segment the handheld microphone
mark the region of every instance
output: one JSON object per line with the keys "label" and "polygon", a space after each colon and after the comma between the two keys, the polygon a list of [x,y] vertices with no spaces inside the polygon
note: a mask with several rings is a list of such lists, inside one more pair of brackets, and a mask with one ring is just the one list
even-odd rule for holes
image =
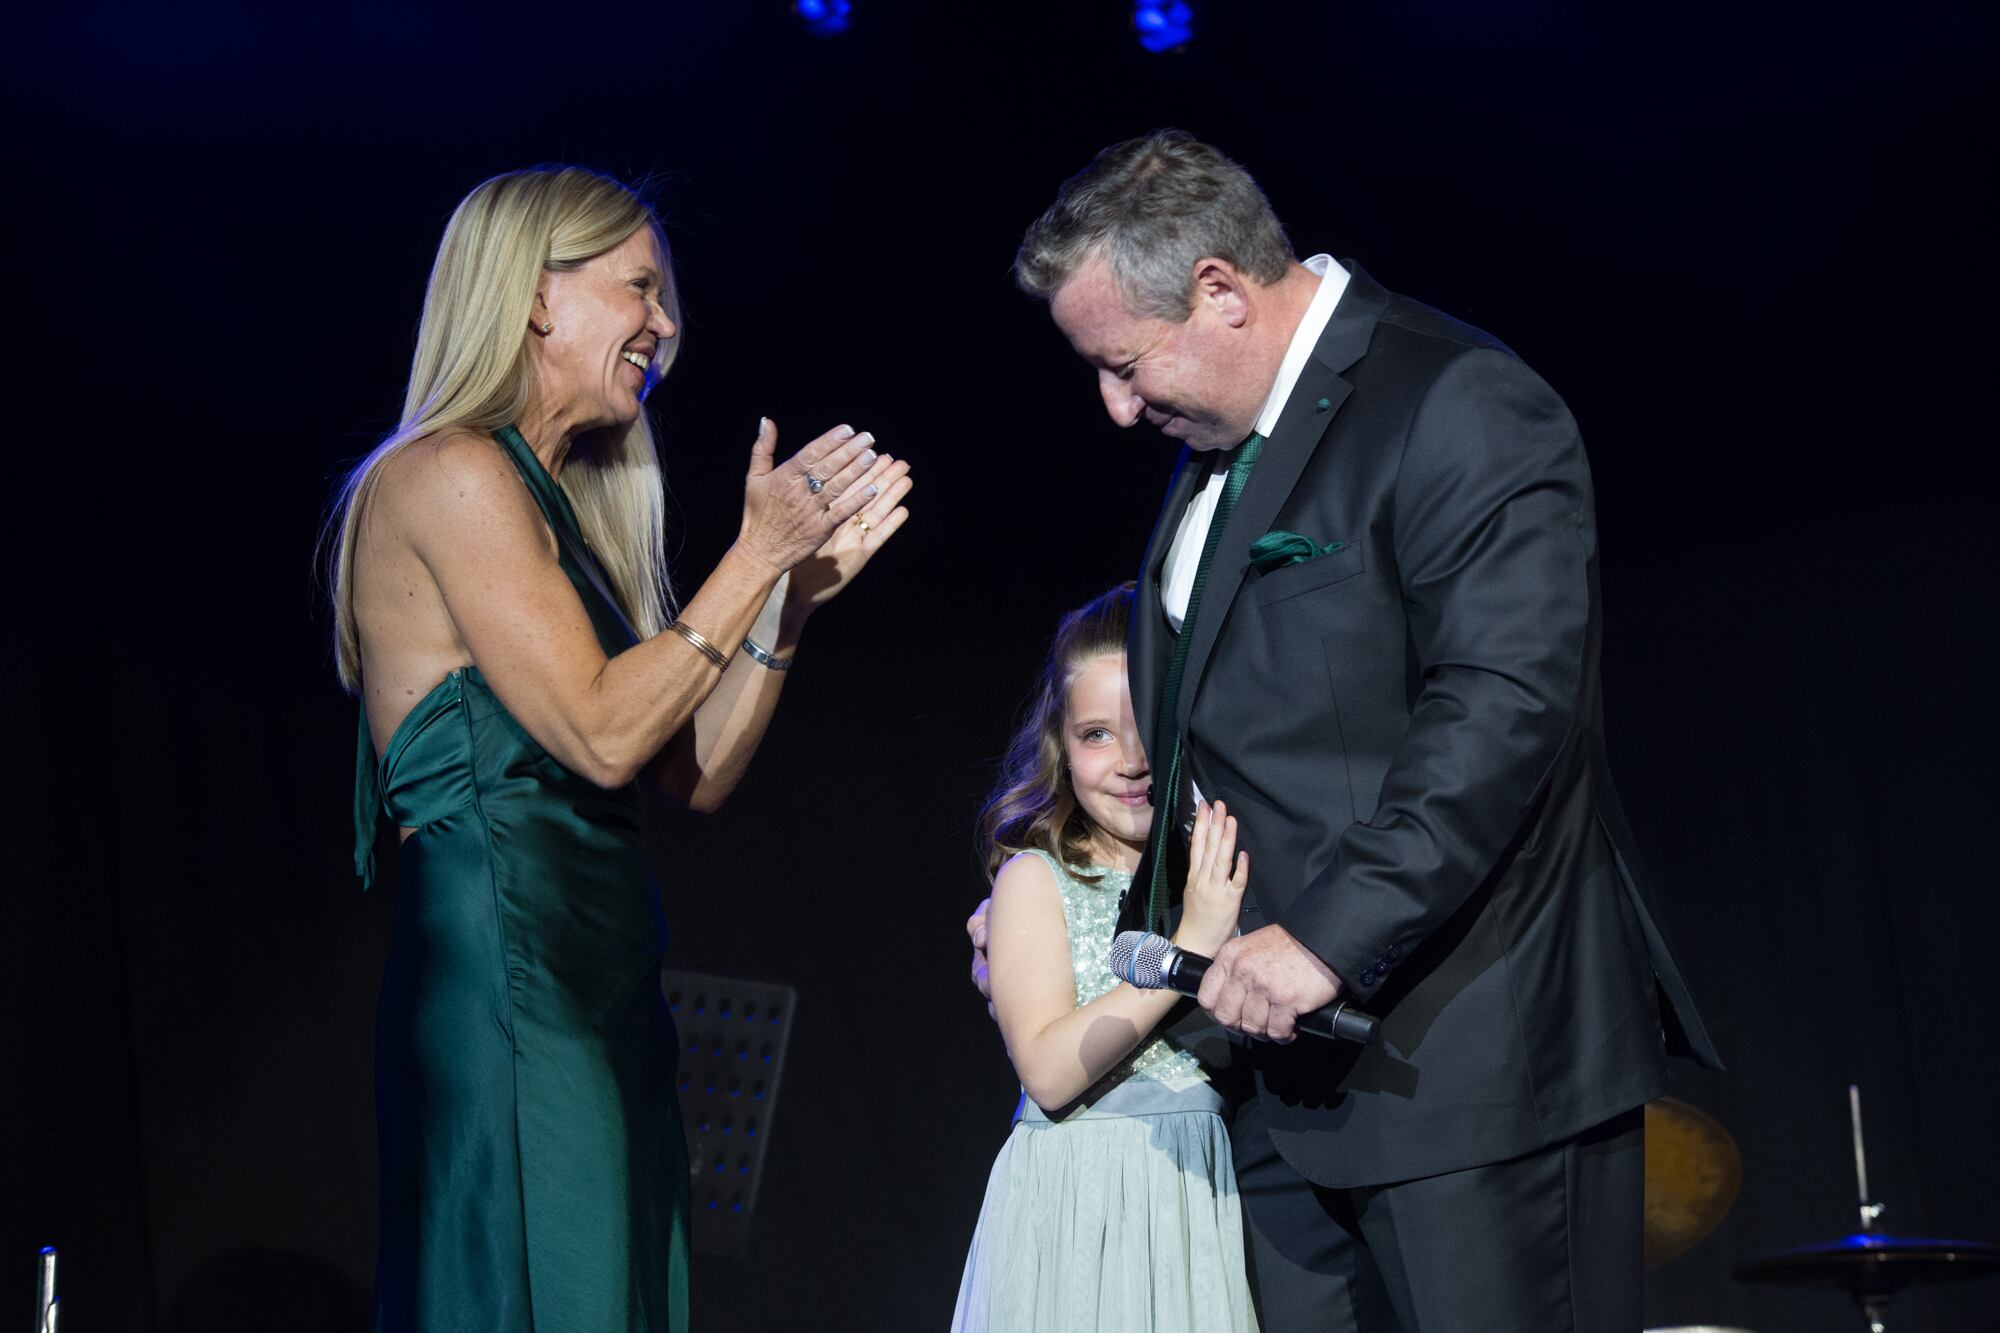
{"label": "handheld microphone", "polygon": [[[1195,996],[1212,959],[1184,951],[1159,934],[1134,930],[1120,933],[1112,944],[1109,962],[1114,976],[1142,989],[1168,989],[1186,996]],[[1342,999],[1330,1006],[1296,1015],[1296,1030],[1320,1037],[1365,1044],[1375,1039],[1380,1021]]]}

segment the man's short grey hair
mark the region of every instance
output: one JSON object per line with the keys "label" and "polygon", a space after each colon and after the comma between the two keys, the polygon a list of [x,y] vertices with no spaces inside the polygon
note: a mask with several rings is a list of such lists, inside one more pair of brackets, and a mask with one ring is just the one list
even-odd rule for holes
{"label": "man's short grey hair", "polygon": [[1294,260],[1291,245],[1261,189],[1247,171],[1212,147],[1179,130],[1165,129],[1107,147],[1083,170],[1064,183],[1051,207],[1027,229],[1013,267],[1017,283],[1026,293],[1049,300],[1093,253],[1103,253],[1122,301],[1134,315],[1183,322],[1193,309],[1193,269],[1202,257],[1221,258],[1263,285],[1280,281]]}

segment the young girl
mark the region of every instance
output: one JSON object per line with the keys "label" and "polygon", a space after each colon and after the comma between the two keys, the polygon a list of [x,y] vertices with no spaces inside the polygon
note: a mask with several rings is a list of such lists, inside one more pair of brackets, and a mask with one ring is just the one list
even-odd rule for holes
{"label": "young girl", "polygon": [[[1065,618],[980,826],[987,867],[994,876],[987,935],[992,1001],[1006,1046],[1024,1089],[1023,1109],[994,1166],[957,1299],[953,1330],[1168,1333],[1255,1330],[1244,1260],[1244,1237],[1221,1098],[1192,1054],[1153,1034],[1179,997],[1117,982],[1106,965],[1121,895],[1129,888],[1154,816],[1148,800],[1149,772],[1126,685],[1125,642],[1134,586],[1127,582]],[[1248,854],[1235,852],[1236,823],[1219,804],[1198,813],[1177,945],[1210,957],[1233,934],[1248,873]]]}

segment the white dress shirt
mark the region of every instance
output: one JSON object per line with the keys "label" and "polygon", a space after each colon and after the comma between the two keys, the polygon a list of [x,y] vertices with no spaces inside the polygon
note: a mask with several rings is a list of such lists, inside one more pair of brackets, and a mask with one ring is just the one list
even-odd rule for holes
{"label": "white dress shirt", "polygon": [[[1292,338],[1253,429],[1267,438],[1273,432],[1306,362],[1311,355],[1349,281],[1349,273],[1328,254],[1316,254],[1302,263],[1322,278]],[[1205,485],[1188,504],[1161,569],[1160,584],[1162,607],[1170,626],[1177,635],[1182,627],[1199,560],[1228,472],[1226,452],[1218,452]]]}

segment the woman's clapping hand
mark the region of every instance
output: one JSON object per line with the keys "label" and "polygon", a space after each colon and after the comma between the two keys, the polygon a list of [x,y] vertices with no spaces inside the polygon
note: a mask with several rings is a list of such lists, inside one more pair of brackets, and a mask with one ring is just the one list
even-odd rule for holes
{"label": "woman's clapping hand", "polygon": [[843,426],[819,436],[782,464],[776,463],[777,427],[768,418],[763,420],[752,448],[738,546],[780,571],[789,570],[827,545],[838,529],[880,498],[884,485],[873,476],[893,461],[876,453],[872,435]]}
{"label": "woman's clapping hand", "polygon": [[902,503],[913,487],[909,462],[881,454],[861,484],[874,487],[877,493],[852,519],[839,525],[818,550],[793,568],[782,614],[794,626],[841,591],[909,517]]}

